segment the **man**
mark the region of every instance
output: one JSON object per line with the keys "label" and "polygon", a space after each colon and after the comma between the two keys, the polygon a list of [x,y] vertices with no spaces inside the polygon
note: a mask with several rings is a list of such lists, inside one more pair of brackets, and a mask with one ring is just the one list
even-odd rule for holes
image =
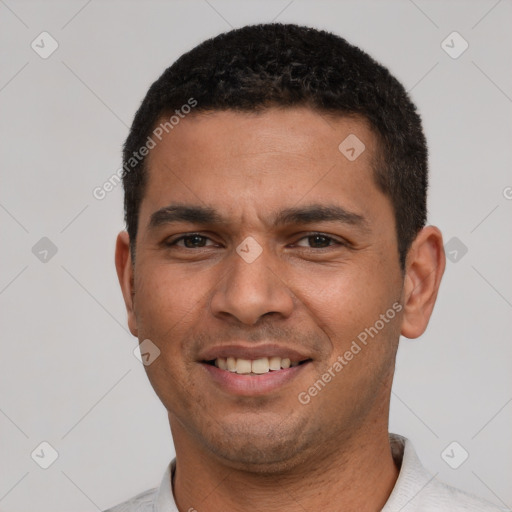
{"label": "man", "polygon": [[388,431],[389,402],[399,337],[418,338],[428,326],[445,266],[442,236],[438,228],[426,225],[427,149],[419,117],[404,89],[388,71],[363,52],[333,34],[294,25],[269,24],[245,27],[208,40],[181,57],[152,85],[135,118],[124,147],[125,216],[128,230],[119,234],[116,249],[116,265],[133,335],[139,338],[149,380],[168,412],[176,454],[160,485],[111,510],[116,511],[380,511],[493,511],[496,507],[436,481],[420,464],[409,441]]}

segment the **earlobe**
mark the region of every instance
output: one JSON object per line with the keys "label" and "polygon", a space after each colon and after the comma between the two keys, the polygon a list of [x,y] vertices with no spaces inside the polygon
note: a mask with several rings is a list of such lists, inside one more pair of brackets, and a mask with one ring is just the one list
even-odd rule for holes
{"label": "earlobe", "polygon": [[441,232],[435,226],[427,226],[418,233],[409,251],[407,259],[403,293],[404,312],[402,321],[401,334],[408,338],[417,338],[425,331],[433,310],[446,262]]}
{"label": "earlobe", "polygon": [[126,231],[122,231],[118,235],[116,242],[115,259],[116,269],[123,296],[128,316],[128,325],[131,333],[137,338],[138,332],[136,318],[134,310],[134,278],[129,236]]}

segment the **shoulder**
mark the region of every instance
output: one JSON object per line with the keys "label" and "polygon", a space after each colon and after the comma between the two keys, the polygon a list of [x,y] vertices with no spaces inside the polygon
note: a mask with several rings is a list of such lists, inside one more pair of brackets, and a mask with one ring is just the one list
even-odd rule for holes
{"label": "shoulder", "polygon": [[178,512],[172,493],[171,480],[171,476],[175,468],[175,458],[166,468],[159,486],[138,494],[129,500],[109,509],[103,512]]}
{"label": "shoulder", "polygon": [[[411,506],[410,510],[420,510],[423,512],[437,512],[441,511],[458,512],[500,512],[502,509],[482,499],[450,486],[433,478],[425,487],[411,502]],[[407,512],[408,508],[406,507],[403,512]]]}
{"label": "shoulder", "polygon": [[122,503],[109,509],[103,512],[154,512],[154,501],[157,494],[158,488],[154,488],[143,492],[137,495],[129,500]]}
{"label": "shoulder", "polygon": [[410,441],[404,437],[394,434],[390,434],[390,441],[393,457],[400,471],[396,484],[382,512],[500,512],[502,509],[480,498],[448,485],[437,479],[423,467]]}

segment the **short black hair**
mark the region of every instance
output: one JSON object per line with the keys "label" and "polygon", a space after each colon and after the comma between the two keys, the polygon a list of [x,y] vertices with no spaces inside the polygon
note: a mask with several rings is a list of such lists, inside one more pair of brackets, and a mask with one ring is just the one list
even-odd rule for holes
{"label": "short black hair", "polygon": [[427,148],[419,114],[403,86],[389,71],[366,53],[335,34],[313,28],[291,24],[272,23],[247,26],[224,33],[203,42],[183,55],[152,84],[135,116],[123,149],[123,174],[125,219],[134,259],[139,210],[146,182],[145,156],[155,143],[152,135],[164,116],[171,116],[163,128],[168,132],[179,120],[177,114],[222,110],[257,112],[273,106],[284,107],[307,106],[320,112],[336,115],[356,115],[366,120],[377,136],[379,148],[373,167],[374,178],[378,188],[390,198],[394,210],[401,270],[405,268],[406,254],[412,242],[426,221],[426,202],[428,175]]}

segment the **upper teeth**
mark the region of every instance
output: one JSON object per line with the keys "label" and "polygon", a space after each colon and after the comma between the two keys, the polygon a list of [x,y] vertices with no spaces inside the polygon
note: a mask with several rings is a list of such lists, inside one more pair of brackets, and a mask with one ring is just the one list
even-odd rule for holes
{"label": "upper teeth", "polygon": [[214,365],[221,369],[240,374],[248,374],[252,373],[259,374],[267,373],[271,370],[275,371],[277,370],[289,368],[291,366],[297,366],[299,362],[293,362],[288,358],[282,358],[278,356],[273,357],[265,357],[253,360],[232,357],[222,358],[217,358]]}

